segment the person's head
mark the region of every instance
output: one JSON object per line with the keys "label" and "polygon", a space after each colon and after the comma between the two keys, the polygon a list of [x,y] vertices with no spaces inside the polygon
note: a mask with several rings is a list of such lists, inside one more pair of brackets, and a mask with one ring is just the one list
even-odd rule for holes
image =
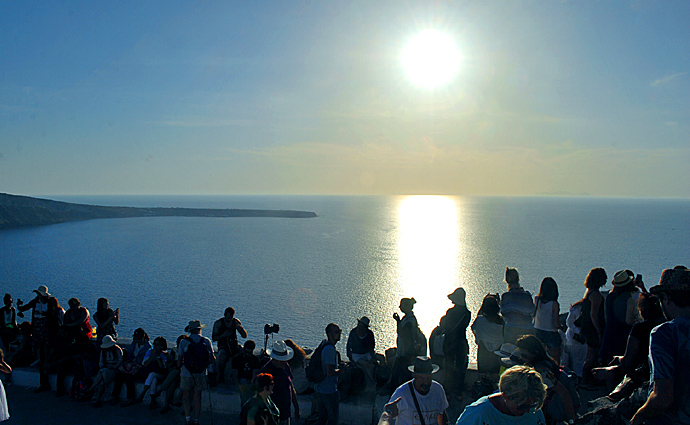
{"label": "person's head", "polygon": [[557,284],[555,280],[551,277],[545,277],[541,283],[540,290],[538,296],[542,302],[557,301],[559,293]]}
{"label": "person's head", "polygon": [[234,318],[235,313],[235,309],[233,307],[229,307],[225,309],[224,314],[224,319],[229,322]]}
{"label": "person's head", "polygon": [[402,312],[406,314],[410,313],[413,309],[416,302],[417,301],[413,298],[402,298],[400,302],[400,303],[399,307]]}
{"label": "person's head", "polygon": [[455,305],[466,306],[466,292],[463,288],[459,287],[458,286],[451,294],[447,295],[447,298]]}
{"label": "person's head", "polygon": [[181,341],[189,337],[185,334],[182,334],[178,336],[176,340],[176,346],[179,347]]}
{"label": "person's head", "polygon": [[206,327],[206,325],[201,323],[199,320],[191,320],[185,328],[185,332],[187,332],[191,334],[200,334],[202,329]]}
{"label": "person's head", "polygon": [[8,307],[12,305],[13,304],[13,300],[10,294],[5,294],[4,299],[4,305]]}
{"label": "person's head", "polygon": [[274,380],[272,375],[268,373],[259,373],[253,380],[253,388],[255,392],[260,394],[267,395],[272,394],[274,384]]}
{"label": "person's head", "polygon": [[638,290],[638,287],[634,283],[634,273],[630,270],[622,270],[615,273],[612,283],[613,287],[611,293],[633,292]]}
{"label": "person's head", "polygon": [[415,387],[416,391],[425,396],[430,390],[433,378],[433,374],[439,370],[439,366],[435,365],[429,357],[423,356],[418,356],[414,359],[414,363],[407,368],[413,375],[413,386]]}
{"label": "person's head", "polygon": [[342,331],[338,325],[334,323],[330,323],[326,326],[325,330],[328,341],[334,343],[339,341],[340,340]]}
{"label": "person's head", "polygon": [[605,285],[607,281],[607,274],[603,268],[598,267],[590,270],[584,282],[584,286],[589,289],[596,290]]}
{"label": "person's head", "polygon": [[638,310],[643,320],[659,320],[664,318],[664,316],[658,296],[648,293],[641,293],[638,299]]}
{"label": "person's head", "polygon": [[518,288],[520,287],[519,280],[519,274],[516,268],[513,268],[507,267],[505,271],[505,281],[507,284],[509,289]]}
{"label": "person's head", "polygon": [[154,339],[153,346],[158,352],[163,351],[167,349],[167,341],[164,337],[160,336]]}
{"label": "person's head", "polygon": [[69,298],[68,304],[71,310],[72,309],[77,309],[81,306],[80,301],[78,298],[71,298],[70,300]]}
{"label": "person's head", "polygon": [[26,321],[24,322],[23,322],[18,325],[20,333],[25,336],[28,336],[32,334],[32,325],[30,321]]}
{"label": "person's head", "polygon": [[662,272],[659,284],[649,289],[651,293],[659,296],[664,315],[670,320],[674,319],[681,316],[690,316],[690,271],[684,266],[677,266],[672,269],[667,269]]}
{"label": "person's head", "polygon": [[292,340],[290,339],[286,339],[285,342],[288,347],[292,348],[292,349],[294,353],[293,359],[297,358],[301,360],[302,362],[307,356],[307,355],[304,349],[298,345]]}
{"label": "person's head", "polygon": [[104,311],[108,309],[109,307],[109,302],[107,298],[99,298],[97,301],[97,311]]}
{"label": "person's head", "polygon": [[367,316],[363,316],[363,317],[357,320],[357,324],[356,328],[357,328],[359,332],[363,333],[367,330],[369,329],[370,321],[370,320]]}
{"label": "person's head", "polygon": [[137,328],[134,332],[132,337],[133,341],[140,343],[142,343],[145,341],[149,341],[149,337],[147,333],[142,329],[144,328]]}
{"label": "person's head", "polygon": [[252,340],[246,340],[243,347],[245,352],[252,353],[253,353],[256,347],[256,345],[254,341]]}
{"label": "person's head", "polygon": [[542,342],[534,335],[526,335],[519,338],[516,343],[521,356],[526,360],[528,364],[533,364],[538,361],[551,360],[547,353]]}
{"label": "person's head", "polygon": [[521,416],[525,413],[541,409],[546,396],[547,386],[543,383],[541,375],[531,367],[519,365],[510,368],[504,372],[499,381],[499,390],[506,403],[506,407],[510,415],[517,416]]}
{"label": "person's head", "polygon": [[489,317],[497,317],[500,312],[499,298],[498,298],[497,294],[487,294],[484,298],[481,306],[477,314]]}
{"label": "person's head", "polygon": [[40,285],[34,292],[38,295],[39,298],[43,299],[51,297],[51,295],[48,291],[48,287],[44,285]]}

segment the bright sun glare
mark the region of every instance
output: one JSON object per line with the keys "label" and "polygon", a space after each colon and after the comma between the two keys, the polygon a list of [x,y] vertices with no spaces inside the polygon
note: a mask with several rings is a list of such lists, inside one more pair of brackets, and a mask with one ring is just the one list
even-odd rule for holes
{"label": "bright sun glare", "polygon": [[411,37],[403,49],[400,56],[403,69],[412,83],[420,87],[430,89],[441,86],[451,81],[459,71],[461,59],[461,55],[453,39],[450,35],[440,31],[429,29]]}

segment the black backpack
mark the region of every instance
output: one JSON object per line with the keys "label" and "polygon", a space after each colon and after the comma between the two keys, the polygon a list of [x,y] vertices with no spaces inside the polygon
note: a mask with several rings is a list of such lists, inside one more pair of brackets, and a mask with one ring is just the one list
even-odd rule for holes
{"label": "black backpack", "polygon": [[322,354],[323,348],[327,345],[334,345],[327,342],[329,341],[325,341],[320,344],[312,354],[309,362],[306,367],[306,377],[309,382],[315,383],[319,383],[325,380],[326,376],[322,366]]}
{"label": "black backpack", "polygon": [[203,373],[209,364],[209,354],[207,346],[202,337],[197,343],[191,338],[187,339],[189,344],[183,356],[184,365],[190,373],[195,374]]}

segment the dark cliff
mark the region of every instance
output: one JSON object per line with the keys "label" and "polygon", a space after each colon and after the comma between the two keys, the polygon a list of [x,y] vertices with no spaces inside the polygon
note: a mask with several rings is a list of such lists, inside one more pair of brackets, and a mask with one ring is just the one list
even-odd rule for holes
{"label": "dark cliff", "polygon": [[0,193],[0,230],[23,227],[47,225],[73,221],[107,218],[156,217],[170,216],[193,217],[263,217],[286,218],[310,218],[317,217],[317,213],[306,211],[282,210],[219,209],[189,208],[144,208],[99,206],[78,204],[21,196]]}

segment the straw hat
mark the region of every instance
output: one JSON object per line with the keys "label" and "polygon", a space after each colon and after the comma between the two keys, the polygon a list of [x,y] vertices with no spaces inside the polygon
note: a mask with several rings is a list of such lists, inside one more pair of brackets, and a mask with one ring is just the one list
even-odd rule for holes
{"label": "straw hat", "polygon": [[285,342],[281,340],[273,342],[272,349],[267,350],[267,352],[271,358],[280,361],[287,361],[293,358],[294,350],[285,344]]}

